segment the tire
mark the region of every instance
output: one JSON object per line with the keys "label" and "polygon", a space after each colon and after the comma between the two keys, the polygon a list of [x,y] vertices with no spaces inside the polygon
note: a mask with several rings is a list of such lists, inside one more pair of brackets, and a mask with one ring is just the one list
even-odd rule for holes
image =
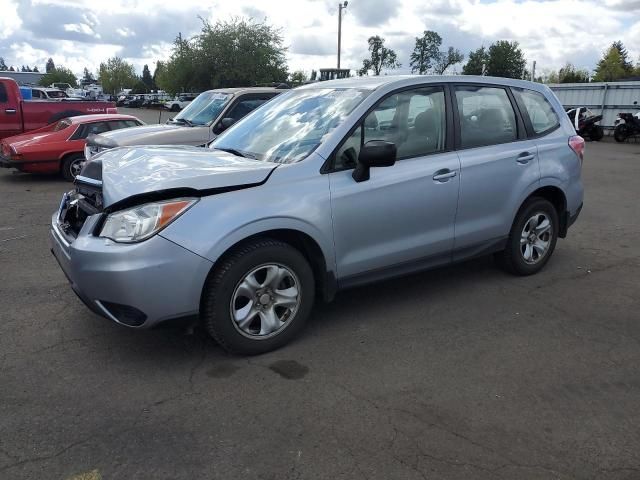
{"label": "tire", "polygon": [[614,130],[614,139],[619,143],[623,143],[627,138],[629,136],[628,131],[629,130],[627,125],[625,124],[621,124],[617,126],[616,126]]}
{"label": "tire", "polygon": [[[313,272],[307,261],[299,251],[287,244],[273,239],[264,238],[251,241],[242,245],[223,258],[210,274],[203,290],[200,315],[203,324],[209,334],[228,352],[247,355],[256,355],[274,350],[288,343],[303,329],[314,303],[315,283]],[[290,306],[272,305],[272,299],[286,299]],[[268,282],[269,275],[276,280]],[[275,292],[288,292],[285,296]],[[292,292],[297,292],[295,299]]]}
{"label": "tire", "polygon": [[64,111],[53,114],[49,119],[47,123],[51,124],[60,120],[64,118],[76,116],[86,115],[86,113],[78,111],[68,110],[69,111]]}
{"label": "tire", "polygon": [[[558,214],[554,206],[548,200],[538,197],[532,197],[523,204],[516,216],[510,232],[505,250],[496,255],[499,264],[511,274],[525,276],[537,273],[546,265],[553,253],[557,241],[559,229],[559,221]],[[533,217],[537,217],[537,225],[543,225],[547,220],[550,228],[547,232],[540,235],[534,239],[530,236],[536,229],[531,229],[534,225]],[[547,246],[542,254],[540,253],[545,242]],[[530,254],[530,259],[525,258]],[[527,236],[527,231],[531,233]]]}
{"label": "tire", "polygon": [[604,136],[604,131],[602,126],[596,125],[591,129],[590,134],[590,139],[593,141],[601,141]]}
{"label": "tire", "polygon": [[170,111],[175,112],[179,112],[180,110],[180,109],[179,105],[175,104],[174,103],[171,107]]}
{"label": "tire", "polygon": [[77,154],[72,154],[65,157],[64,158],[61,164],[61,173],[65,180],[70,181],[74,181],[75,177],[79,172],[85,160],[84,154],[79,153]]}

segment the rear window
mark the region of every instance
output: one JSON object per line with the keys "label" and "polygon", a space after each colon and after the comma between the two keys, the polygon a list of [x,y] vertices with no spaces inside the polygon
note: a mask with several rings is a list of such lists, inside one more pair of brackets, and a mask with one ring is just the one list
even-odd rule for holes
{"label": "rear window", "polygon": [[518,96],[520,101],[524,106],[531,121],[532,127],[536,134],[543,134],[555,129],[559,126],[559,118],[551,105],[543,94],[531,90],[523,89],[514,89],[515,94]]}
{"label": "rear window", "polygon": [[8,97],[5,85],[1,83],[0,84],[0,103],[4,103],[8,102]]}

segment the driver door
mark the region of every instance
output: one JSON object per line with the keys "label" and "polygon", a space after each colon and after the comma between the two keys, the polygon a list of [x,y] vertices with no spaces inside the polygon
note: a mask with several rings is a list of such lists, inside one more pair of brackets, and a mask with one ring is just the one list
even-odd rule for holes
{"label": "driver door", "polygon": [[[454,242],[454,224],[458,197],[460,164],[456,152],[448,152],[452,138],[447,132],[448,116],[452,114],[445,109],[445,90],[441,87],[422,87],[393,94],[382,100],[356,127],[334,154],[333,170],[329,175],[337,268],[340,286],[344,286],[393,275],[406,273],[449,262]],[[383,168],[371,168],[369,180],[358,183],[351,177],[361,146],[369,140],[384,140],[396,143],[398,154],[395,165]]]}

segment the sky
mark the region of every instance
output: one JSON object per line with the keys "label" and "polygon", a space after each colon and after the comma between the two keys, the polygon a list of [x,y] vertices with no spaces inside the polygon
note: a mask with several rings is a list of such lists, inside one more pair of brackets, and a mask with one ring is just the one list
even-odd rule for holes
{"label": "sky", "polygon": [[[133,63],[139,73],[145,63],[153,69],[156,61],[168,58],[173,40],[180,31],[185,38],[197,34],[202,24],[200,17],[212,21],[227,20],[235,16],[263,21],[282,29],[290,71],[319,69],[336,66],[338,15],[338,0],[179,0],[0,0],[0,55],[9,66],[37,65],[42,72],[48,57],[80,75],[86,66],[95,73],[101,61],[117,55]],[[387,46],[395,50],[402,65],[399,73],[409,73],[409,57],[417,37],[425,30],[436,30],[443,38],[443,49],[451,45],[466,54],[470,51],[498,40],[518,41],[529,63],[536,61],[538,74],[557,69],[568,61],[580,68],[593,69],[605,49],[615,40],[623,40],[635,64],[640,58],[640,0],[350,0],[343,19],[342,68],[358,69],[367,55],[367,38],[375,34],[385,38]]]}

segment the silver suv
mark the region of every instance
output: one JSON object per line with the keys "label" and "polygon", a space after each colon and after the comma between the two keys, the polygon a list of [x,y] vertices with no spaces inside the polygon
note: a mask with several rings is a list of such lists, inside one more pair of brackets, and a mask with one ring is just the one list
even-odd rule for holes
{"label": "silver suv", "polygon": [[164,147],[118,148],[103,152],[85,165],[74,190],[66,194],[52,219],[51,236],[53,251],[76,293],[91,310],[124,326],[145,328],[173,318],[198,317],[209,333],[227,350],[245,354],[263,353],[287,343],[302,329],[317,297],[330,301],[338,290],[492,253],[507,270],[521,276],[536,273],[550,260],[558,237],[564,237],[581,210],[583,195],[581,172],[584,141],[577,135],[556,97],[544,84],[488,77],[407,76],[336,80],[309,85],[284,93],[251,113],[214,141],[210,149]]}
{"label": "silver suv", "polygon": [[146,145],[180,145],[205,146],[224,130],[259,106],[283,91],[282,89],[266,87],[248,87],[211,90],[200,94],[179,113],[165,124],[145,125],[141,127],[122,129],[119,133],[111,132],[89,136],[85,148],[85,157],[88,161],[96,154],[103,150],[123,146]]}

